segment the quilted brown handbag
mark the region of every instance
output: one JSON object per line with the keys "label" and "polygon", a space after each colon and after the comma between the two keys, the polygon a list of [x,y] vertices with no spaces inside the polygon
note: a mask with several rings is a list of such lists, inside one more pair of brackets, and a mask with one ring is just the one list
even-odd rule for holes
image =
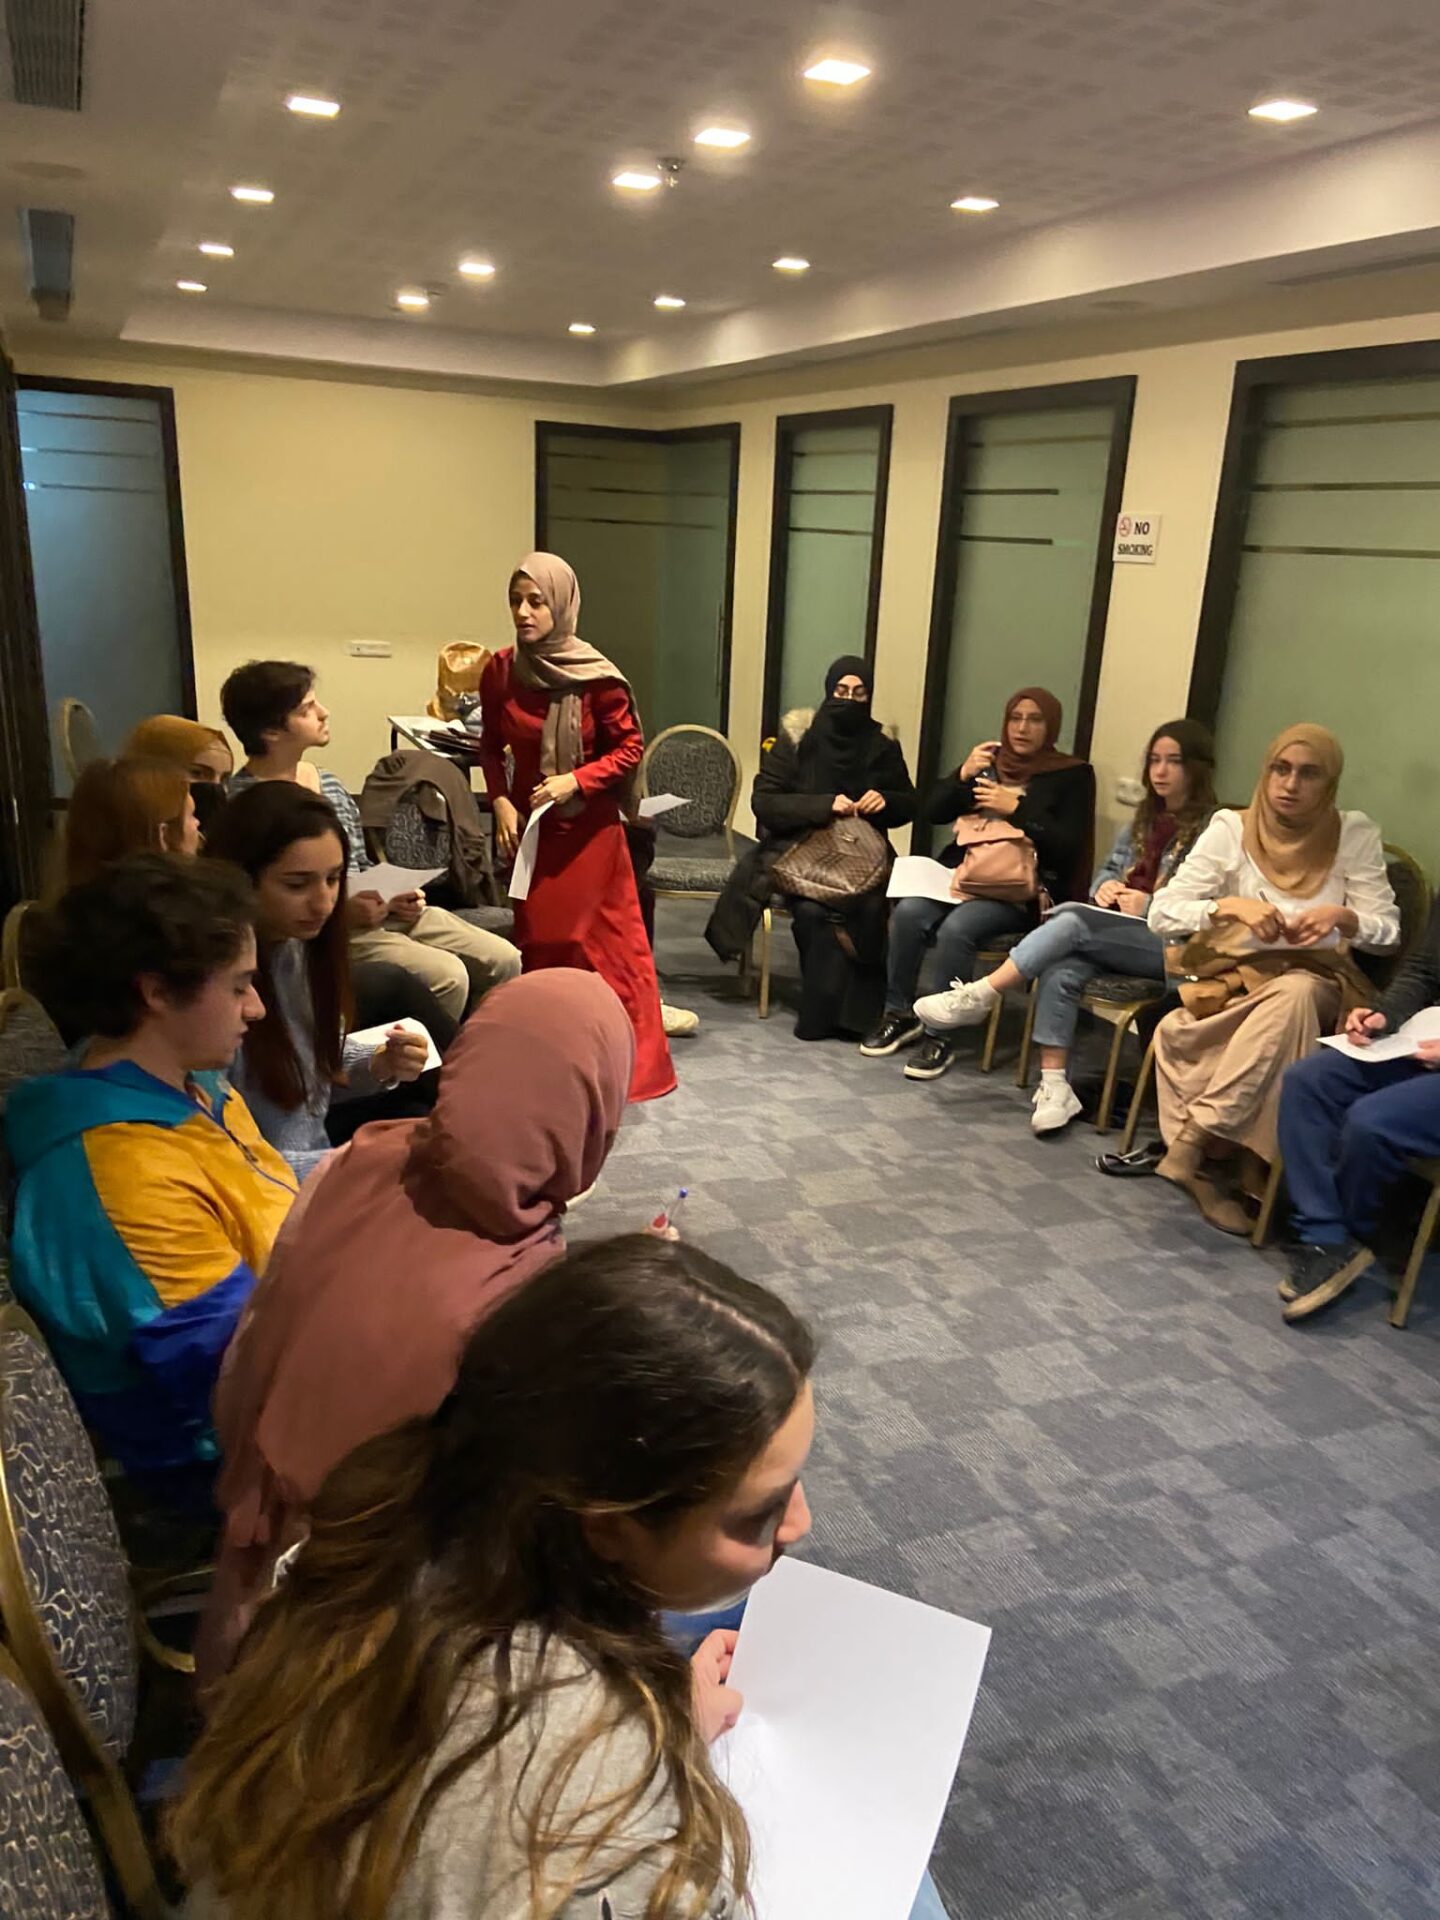
{"label": "quilted brown handbag", "polygon": [[810,832],[777,859],[770,873],[777,890],[829,904],[860,896],[884,885],[889,870],[889,846],[884,836],[865,819],[845,816]]}

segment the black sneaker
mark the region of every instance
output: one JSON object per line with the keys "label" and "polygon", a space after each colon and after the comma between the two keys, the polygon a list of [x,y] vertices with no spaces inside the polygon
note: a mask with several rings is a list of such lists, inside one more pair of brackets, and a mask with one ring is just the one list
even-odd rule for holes
{"label": "black sneaker", "polygon": [[1337,1245],[1311,1245],[1299,1247],[1291,1256],[1291,1272],[1288,1283],[1281,1283],[1280,1292],[1287,1302],[1282,1317],[1288,1322],[1298,1321],[1323,1308],[1339,1298],[1373,1263],[1375,1257],[1370,1249],[1351,1237]]}
{"label": "black sneaker", "polygon": [[1126,1153],[1108,1151],[1097,1156],[1094,1164],[1101,1173],[1116,1177],[1144,1177],[1153,1175],[1161,1160],[1165,1157],[1166,1147],[1163,1140],[1156,1139]]}
{"label": "black sneaker", "polygon": [[897,1013],[886,1013],[875,1028],[861,1041],[859,1050],[865,1057],[883,1057],[891,1055],[912,1044],[924,1034],[924,1026],[913,1014]]}
{"label": "black sneaker", "polygon": [[927,1034],[918,1054],[904,1069],[905,1077],[920,1080],[930,1080],[942,1076],[951,1066],[954,1055],[954,1043],[951,1039]]}

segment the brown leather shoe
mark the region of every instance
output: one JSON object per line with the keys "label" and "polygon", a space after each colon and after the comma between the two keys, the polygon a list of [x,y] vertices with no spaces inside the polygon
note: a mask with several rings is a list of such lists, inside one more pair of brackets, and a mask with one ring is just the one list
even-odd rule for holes
{"label": "brown leather shoe", "polygon": [[1235,1196],[1224,1191],[1208,1176],[1202,1174],[1185,1184],[1207,1222],[1222,1232],[1248,1238],[1253,1229],[1253,1220],[1241,1201]]}
{"label": "brown leather shoe", "polygon": [[1155,1170],[1158,1174],[1189,1193],[1205,1219],[1218,1230],[1238,1236],[1249,1236],[1253,1222],[1240,1200],[1220,1187],[1209,1172],[1205,1152],[1208,1135],[1197,1125],[1187,1121]]}
{"label": "brown leather shoe", "polygon": [[1204,1167],[1207,1138],[1205,1131],[1193,1122],[1186,1122],[1157,1166],[1156,1171],[1159,1176],[1187,1188],[1201,1173]]}

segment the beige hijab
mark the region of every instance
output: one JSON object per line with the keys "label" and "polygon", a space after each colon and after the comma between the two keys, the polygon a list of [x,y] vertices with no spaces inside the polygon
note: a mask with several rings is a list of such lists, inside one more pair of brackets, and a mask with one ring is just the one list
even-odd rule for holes
{"label": "beige hijab", "polygon": [[[1246,854],[1271,885],[1284,894],[1304,899],[1318,892],[1332,869],[1338,852],[1342,821],[1334,803],[1344,762],[1342,749],[1333,734],[1317,724],[1300,723],[1282,731],[1268,746],[1252,802],[1244,813],[1243,843]],[[1324,770],[1325,778],[1306,814],[1287,821],[1276,813],[1268,797],[1269,767],[1279,754],[1290,746],[1302,747]]]}
{"label": "beige hijab", "polygon": [[[558,555],[534,551],[520,562],[511,577],[524,574],[537,585],[554,619],[553,629],[543,640],[515,644],[514,676],[528,689],[551,695],[541,739],[541,771],[544,776],[571,772],[584,762],[581,693],[585,686],[609,680],[627,688],[638,727],[641,719],[628,679],[610,659],[578,636],[580,593],[576,572]],[[640,772],[637,765],[618,796],[623,814],[632,818],[638,805]],[[581,803],[577,798],[556,810],[563,814],[578,812]]]}

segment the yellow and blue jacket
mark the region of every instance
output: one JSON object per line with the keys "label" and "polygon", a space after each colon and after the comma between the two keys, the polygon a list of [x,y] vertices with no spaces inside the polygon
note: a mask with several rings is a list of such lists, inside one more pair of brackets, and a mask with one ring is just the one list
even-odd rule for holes
{"label": "yellow and blue jacket", "polygon": [[23,1083],[10,1094],[6,1112],[7,1143],[17,1173],[12,1248],[15,1294],[40,1324],[85,1418],[128,1473],[161,1475],[218,1457],[209,1408],[220,1361],[296,1192],[295,1177],[281,1156],[264,1141],[244,1101],[219,1073],[194,1075],[188,1092],[179,1091],[127,1061],[94,1071],[76,1068]]}

